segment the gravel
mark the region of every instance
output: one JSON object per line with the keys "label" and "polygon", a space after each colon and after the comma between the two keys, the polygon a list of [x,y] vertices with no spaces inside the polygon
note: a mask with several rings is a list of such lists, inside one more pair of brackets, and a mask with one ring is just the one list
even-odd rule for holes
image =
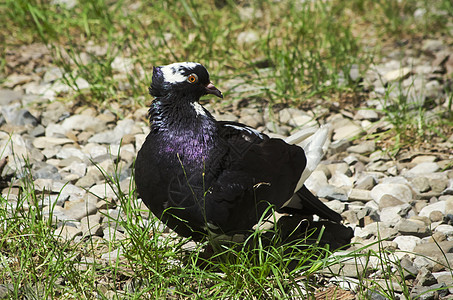
{"label": "gravel", "polygon": [[[381,248],[411,252],[407,256],[407,268],[416,273],[411,293],[414,297],[432,288],[452,285],[446,265],[453,265],[453,171],[451,167],[453,138],[443,144],[446,151],[424,151],[400,154],[391,159],[387,152],[379,148],[375,141],[365,139],[349,140],[358,135],[375,133],[388,129],[389,124],[381,121],[383,115],[380,110],[386,104],[379,101],[383,88],[381,80],[388,86],[402,82],[402,88],[418,88],[415,84],[405,86],[405,82],[418,82],[418,77],[427,81],[421,101],[440,96],[445,82],[440,76],[435,76],[430,65],[436,54],[417,65],[391,60],[375,66],[363,78],[364,86],[371,90],[370,99],[357,111],[333,113],[322,121],[332,125],[331,142],[325,158],[307,181],[306,186],[320,197],[329,200],[326,204],[344,217],[344,224],[354,229],[354,242],[370,245],[382,238]],[[69,103],[54,101],[55,95],[70,92],[70,87],[60,82],[63,70],[49,66],[41,75],[25,76],[15,74],[8,76],[0,91],[0,158],[11,157],[1,176],[16,175],[10,187],[3,189],[2,196],[10,200],[12,208],[18,195],[18,187],[26,157],[30,164],[36,190],[42,196],[41,208],[45,216],[52,210],[58,225],[53,234],[63,239],[75,239],[90,235],[110,240],[122,240],[128,235],[111,218],[121,217],[120,205],[116,203],[119,190],[127,194],[133,182],[131,178],[133,161],[149,131],[148,124],[144,122],[145,108],[125,115],[123,119],[108,111],[101,112],[88,108],[72,109]],[[313,126],[315,122],[312,112],[286,107],[275,113],[276,119],[269,119],[269,112],[264,109],[250,106],[215,115],[222,119],[238,120],[275,134],[286,135],[304,126]],[[341,272],[344,277],[357,278],[366,270],[358,268],[355,261],[344,263]],[[112,68],[126,73],[133,61],[118,57],[112,63]],[[112,188],[94,162],[108,175],[113,177],[117,169],[120,186]],[[438,41],[425,42],[423,47],[437,53],[447,47]],[[118,249],[101,255],[105,261],[118,259],[124,254]],[[242,44],[253,42],[254,32],[244,32]],[[80,77],[79,88],[87,88],[89,84]],[[437,296],[453,292],[452,288],[437,292]],[[425,293],[422,299],[430,299],[430,293]],[[138,199],[137,207],[145,207]],[[144,212],[145,218],[152,217]],[[42,109],[34,108],[33,103]]]}

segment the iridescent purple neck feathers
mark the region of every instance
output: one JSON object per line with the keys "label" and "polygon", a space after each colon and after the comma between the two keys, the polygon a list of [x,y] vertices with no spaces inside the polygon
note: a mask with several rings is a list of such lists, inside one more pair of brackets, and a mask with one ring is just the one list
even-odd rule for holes
{"label": "iridescent purple neck feathers", "polygon": [[215,146],[216,124],[214,119],[211,114],[202,107],[198,102],[178,101],[175,103],[165,103],[156,98],[153,102],[149,111],[149,117],[151,126],[151,130],[162,143],[161,154],[177,154],[181,158],[191,160],[204,160]]}

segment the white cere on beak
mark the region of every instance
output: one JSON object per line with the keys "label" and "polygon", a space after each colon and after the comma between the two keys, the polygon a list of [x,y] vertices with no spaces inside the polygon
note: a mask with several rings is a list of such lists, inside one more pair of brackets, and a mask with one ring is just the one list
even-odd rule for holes
{"label": "white cere on beak", "polygon": [[192,62],[183,62],[181,63],[174,63],[169,65],[163,66],[161,68],[162,74],[163,72],[164,81],[172,84],[177,83],[183,82],[187,80],[187,76],[186,76],[182,74],[182,69],[187,68],[193,68],[197,66],[199,64]]}
{"label": "white cere on beak", "polygon": [[193,102],[195,103],[191,103],[191,104],[193,107],[195,111],[198,116],[206,116],[206,114],[203,108],[198,102]]}

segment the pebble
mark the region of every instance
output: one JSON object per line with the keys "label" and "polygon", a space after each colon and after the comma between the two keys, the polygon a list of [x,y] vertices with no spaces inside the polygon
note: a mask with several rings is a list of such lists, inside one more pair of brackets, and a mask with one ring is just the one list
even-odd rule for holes
{"label": "pebble", "polygon": [[425,243],[417,245],[413,250],[414,252],[418,254],[423,255],[430,257],[442,257],[446,253],[453,253],[453,241],[442,241],[437,244],[435,243]]}
{"label": "pebble", "polygon": [[92,201],[86,201],[82,199],[81,199],[77,201],[67,201],[64,206],[64,213],[69,219],[74,220],[81,220],[82,218],[92,214],[95,214],[97,210],[96,203]]}
{"label": "pebble", "polygon": [[358,189],[351,189],[351,190],[348,196],[348,200],[351,201],[357,201],[355,200],[367,202],[373,200],[371,196],[371,195],[370,191],[366,190]]}
{"label": "pebble", "polygon": [[19,100],[23,97],[23,93],[19,91],[16,91],[8,89],[0,89],[0,106],[3,107],[15,101]]}
{"label": "pebble", "polygon": [[375,178],[376,177],[374,177],[370,175],[366,175],[357,180],[355,188],[365,190],[370,190],[375,186],[377,182]]}
{"label": "pebble", "polygon": [[353,138],[361,133],[363,130],[361,126],[356,124],[353,121],[349,120],[347,122],[340,127],[334,129],[334,133],[333,140],[345,140]]}
{"label": "pebble", "polygon": [[441,224],[435,228],[435,231],[443,234],[447,236],[453,236],[453,225]]}
{"label": "pebble", "polygon": [[59,228],[58,228],[54,231],[54,235],[62,238],[66,240],[72,240],[77,236],[81,235],[82,233],[82,231],[76,227],[75,227],[68,225],[64,225]]}
{"label": "pebble", "polygon": [[428,227],[427,225],[420,221],[404,219],[400,219],[396,225],[395,226],[395,227],[401,234],[406,235],[411,235],[420,237],[424,237],[429,236],[431,232]]}
{"label": "pebble", "polygon": [[411,189],[407,185],[403,184],[396,183],[392,183],[388,184],[384,183],[383,184],[379,184],[374,187],[371,191],[371,196],[375,202],[379,204],[381,200],[384,195],[389,195],[401,201],[406,203],[410,202],[413,198]]}
{"label": "pebble", "polygon": [[407,177],[414,177],[429,173],[433,173],[440,169],[437,163],[433,162],[422,162],[411,169],[405,173],[406,178]]}
{"label": "pebble", "polygon": [[398,249],[409,252],[414,252],[416,247],[420,244],[421,240],[419,237],[406,235],[401,235],[403,236],[399,236],[392,240],[398,245]]}
{"label": "pebble", "polygon": [[[348,141],[363,133],[374,134],[390,129],[392,124],[381,120],[381,109],[387,109],[380,98],[400,82],[409,105],[420,105],[429,99],[437,103],[447,81],[442,76],[446,71],[450,45],[443,40],[423,41],[423,51],[432,52],[431,57],[440,57],[436,63],[425,58],[415,62],[410,56],[401,62],[396,53],[385,62],[375,66],[377,71],[360,74],[358,66],[351,69],[350,75],[353,80],[363,80],[365,87],[371,91],[365,105],[358,107],[355,113],[343,108],[325,120],[331,124],[333,136],[325,162],[316,169],[306,182],[306,186],[320,197],[332,199],[325,204],[341,214],[354,229],[356,241],[369,245],[374,252],[380,249],[411,251],[411,255],[401,259],[401,264],[408,274],[403,276],[410,281],[417,275],[413,296],[438,286],[452,286],[451,276],[437,271],[445,269],[446,260],[453,266],[453,177],[450,164],[452,157],[446,152],[436,152],[425,149],[402,158],[401,153],[391,157],[383,144],[370,139],[366,141]],[[97,163],[109,176],[115,173],[115,162],[122,166],[120,189],[129,191],[132,162],[150,130],[146,121],[147,107],[134,111],[121,120],[107,109],[100,113],[93,108],[74,108],[70,102],[55,100],[57,96],[69,92],[70,87],[61,82],[64,70],[52,66],[41,69],[41,75],[12,74],[6,78],[2,88],[10,87],[15,89],[0,89],[0,149],[5,149],[1,158],[12,153],[12,149],[6,142],[11,131],[16,155],[30,158],[35,188],[40,195],[40,208],[47,219],[52,212],[54,225],[60,224],[53,233],[67,239],[81,240],[83,235],[105,240],[124,239],[127,235],[119,222],[121,207],[116,201],[115,189],[105,182],[104,176],[93,163]],[[313,114],[299,109],[285,108],[275,112],[276,119],[270,119],[271,112],[258,106],[250,106],[222,114],[221,119],[243,122],[256,128],[260,126],[279,135],[286,135],[300,127],[314,124]],[[132,58],[116,56],[111,66],[118,80],[135,65]],[[368,273],[364,267],[357,268],[357,261],[342,265],[341,273],[351,280]],[[254,42],[254,31],[241,32],[242,46]],[[123,255],[120,249],[102,255],[103,260],[116,260]],[[243,84],[243,80],[235,83],[242,90],[255,91],[257,86]],[[89,88],[89,83],[82,78],[76,78],[80,89]],[[140,201],[138,207],[144,209],[145,224],[152,216]],[[388,96],[390,105],[399,94],[392,91]],[[33,103],[44,103],[42,111],[33,108]],[[19,171],[25,162],[19,161],[14,168]],[[7,195],[10,202],[17,198],[17,194]],[[437,259],[437,263],[414,253]],[[401,253],[395,252],[395,257],[401,258]],[[377,244],[377,239],[388,239]],[[435,109],[446,106],[440,103]],[[446,53],[442,57],[439,48]],[[442,247],[441,252],[434,240]],[[379,270],[379,261],[374,264]],[[400,294],[403,290],[395,286]],[[437,295],[428,293],[424,297]],[[46,103],[48,98],[55,101]],[[382,86],[381,78],[387,86]]]}
{"label": "pebble", "polygon": [[348,147],[347,150],[349,152],[361,154],[374,152],[375,150],[375,142],[373,141],[367,141],[360,143],[360,144]]}
{"label": "pebble", "polygon": [[446,211],[446,201],[441,201],[431,204],[428,205],[422,208],[419,213],[419,216],[424,216],[429,218],[430,214],[434,211],[438,211],[445,215]]}

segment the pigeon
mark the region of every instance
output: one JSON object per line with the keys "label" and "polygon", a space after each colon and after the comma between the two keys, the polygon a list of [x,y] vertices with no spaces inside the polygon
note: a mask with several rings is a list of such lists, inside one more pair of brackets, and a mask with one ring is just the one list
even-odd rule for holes
{"label": "pigeon", "polygon": [[213,95],[223,99],[222,93],[211,83],[208,71],[202,64],[191,62],[181,62],[153,68],[152,82],[149,91],[154,98],[149,109],[150,132],[137,155],[135,163],[135,179],[138,195],[153,214],[179,235],[201,242],[208,234],[229,235],[249,232],[263,216],[271,215],[272,207],[279,213],[308,216],[317,215],[321,218],[338,223],[342,220],[341,216],[329,208],[308,190],[303,183],[322,158],[323,146],[328,134],[328,128],[303,130],[285,139],[273,138],[246,125],[236,122],[218,121],[199,102],[200,96]]}

